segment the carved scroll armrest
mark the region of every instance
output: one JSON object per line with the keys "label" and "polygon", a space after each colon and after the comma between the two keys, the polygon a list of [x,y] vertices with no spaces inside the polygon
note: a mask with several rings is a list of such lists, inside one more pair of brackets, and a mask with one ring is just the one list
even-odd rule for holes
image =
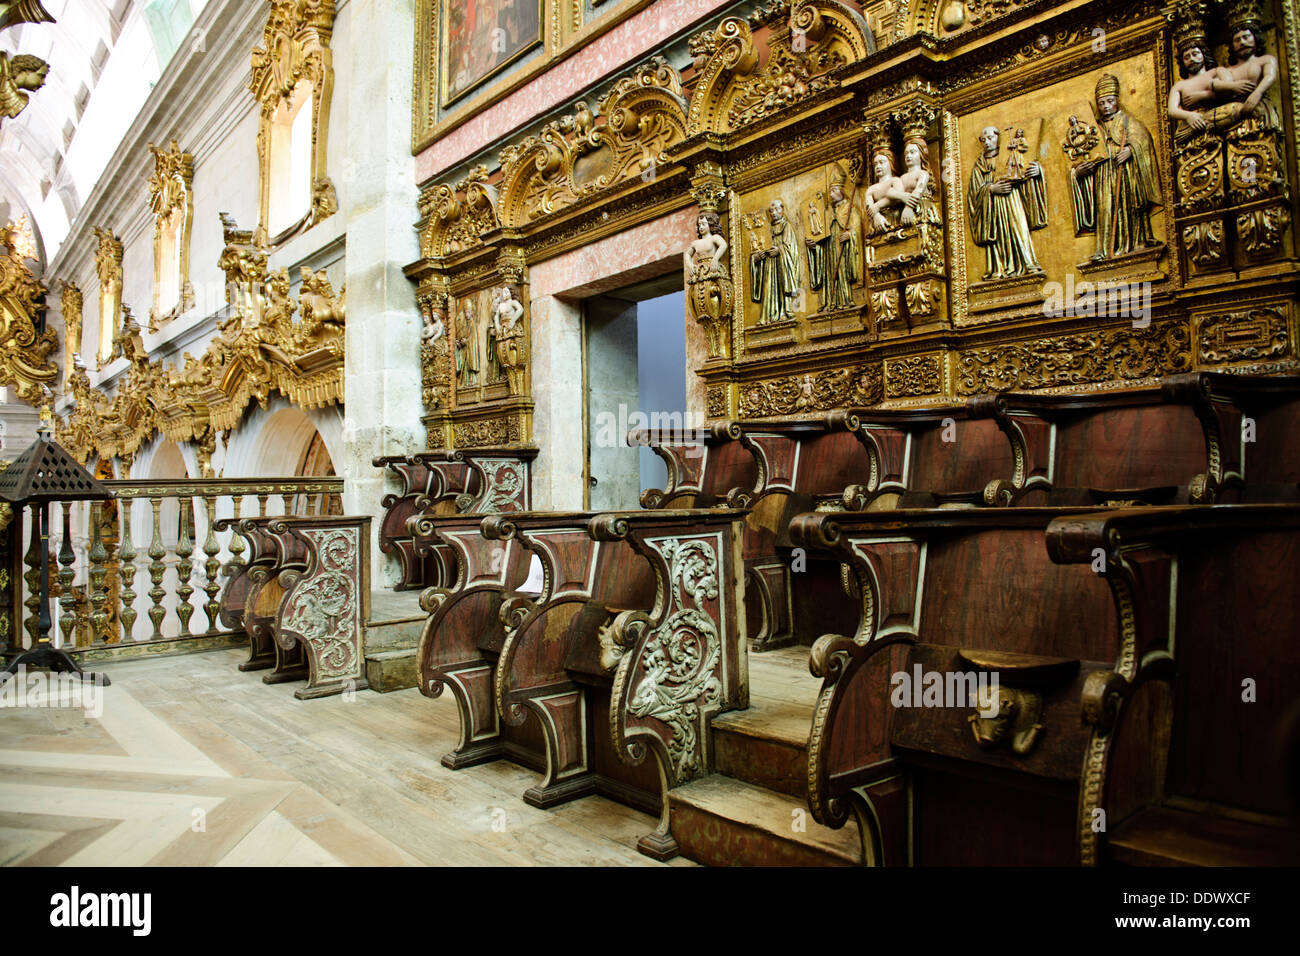
{"label": "carved scroll armrest", "polygon": [[1244,415],[1232,397],[1213,387],[1214,378],[1204,372],[1167,377],[1162,384],[1162,390],[1167,400],[1191,405],[1201,425],[1206,449],[1206,471],[1193,477],[1190,482],[1189,499],[1194,504],[1213,503],[1224,488],[1241,486],[1244,482],[1242,455]]}
{"label": "carved scroll armrest", "polygon": [[846,591],[857,596],[859,604],[859,625],[852,639],[857,643],[865,644],[897,632],[915,638],[920,619],[924,560],[927,543],[907,533],[880,527],[882,522],[861,520],[872,516],[855,513],[806,513],[796,516],[790,523],[791,538],[795,545],[836,558],[848,569]]}
{"label": "carved scroll armrest", "polygon": [[875,711],[883,722],[887,700],[880,700],[876,688],[867,686],[865,666],[872,658],[898,643],[913,643],[912,636],[901,634],[865,645],[842,635],[827,634],[818,639],[810,650],[809,669],[812,675],[822,679],[809,737],[807,770],[809,805],[816,820],[824,825],[839,828],[847,822],[850,814],[850,793],[859,776],[870,767],[879,764],[879,760],[863,757],[853,766],[844,765],[844,754],[853,755],[858,748],[853,744],[863,736],[861,700],[865,699],[879,704]]}

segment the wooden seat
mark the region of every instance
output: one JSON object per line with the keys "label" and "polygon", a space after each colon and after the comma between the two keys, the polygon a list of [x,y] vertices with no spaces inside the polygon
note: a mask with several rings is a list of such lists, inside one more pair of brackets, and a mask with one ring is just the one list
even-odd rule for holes
{"label": "wooden seat", "polygon": [[503,600],[526,581],[530,555],[516,540],[488,540],[479,533],[483,515],[461,515],[435,519],[427,515],[410,519],[410,532],[418,548],[429,548],[436,539],[456,577],[448,586],[427,588],[420,597],[421,607],[430,615],[421,632],[417,656],[420,693],[435,699],[449,686],[459,710],[460,739],[456,747],[442,758],[443,765],[455,770],[503,757],[540,772],[545,766],[544,745],[538,727],[503,724],[498,719],[492,679],[505,637],[500,612]]}
{"label": "wooden seat", "polygon": [[[667,791],[712,770],[710,723],[712,716],[747,704],[741,545],[744,511],[719,509],[624,512],[561,517],[542,513],[491,517],[481,526],[485,538],[518,541],[539,558],[545,570],[545,587],[537,597],[514,596],[501,609],[506,634],[494,680],[498,716],[506,723],[522,724],[530,713],[538,719],[547,745],[545,778],[524,796],[532,804],[545,807],[594,791],[646,809],[663,810]],[[638,841],[643,852],[662,858],[677,853],[665,813],[657,830]],[[657,769],[641,765],[648,753],[654,756]]]}
{"label": "wooden seat", "polygon": [[408,529],[408,521],[417,516],[446,516],[464,513],[485,514],[526,509],[531,503],[530,463],[538,450],[526,448],[486,448],[466,451],[442,449],[405,456],[383,456],[373,459],[372,465],[384,468],[399,481],[402,490],[381,499],[385,511],[380,525],[379,544],[381,552],[398,556],[401,578],[395,590],[418,590],[431,586],[449,586],[454,579],[452,570],[446,563],[447,556],[433,538],[426,538],[423,550],[418,551]]}
{"label": "wooden seat", "polygon": [[[822,636],[811,650],[810,669],[824,680],[809,738],[808,801],[818,822],[841,827],[853,813],[870,845],[870,858],[884,864],[1068,863],[1078,859],[1074,808],[1087,735],[1078,727],[1077,702],[1088,673],[1110,667],[1119,651],[1119,631],[1105,582],[1085,569],[1053,564],[1043,543],[1049,523],[1068,511],[1023,507],[1006,509],[934,509],[800,516],[792,527],[792,537],[808,548],[832,554],[850,565],[859,616],[855,632]],[[949,700],[944,707],[894,695],[900,673],[917,697],[929,675],[985,674],[1002,671],[1004,693],[1033,695],[1044,731],[982,748],[969,721],[977,703]],[[998,859],[985,852],[996,846],[1013,847],[1020,857]],[[1011,839],[1015,827],[1030,827],[1035,840]],[[990,664],[990,651],[1015,656]]]}
{"label": "wooden seat", "polygon": [[1300,842],[1296,828],[1296,721],[1300,706],[1300,610],[1294,597],[1300,588],[1300,505],[1248,504],[1192,508],[1131,509],[1057,520],[1046,532],[1052,560],[1095,567],[1101,555],[1123,629],[1123,642],[1114,667],[1092,677],[1081,700],[1083,723],[1090,735],[1080,811],[1081,852],[1084,862],[1223,865],[1300,863]]}

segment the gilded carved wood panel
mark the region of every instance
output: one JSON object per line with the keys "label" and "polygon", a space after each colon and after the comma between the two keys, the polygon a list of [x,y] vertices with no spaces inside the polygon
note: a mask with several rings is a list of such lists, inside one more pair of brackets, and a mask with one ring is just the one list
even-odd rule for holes
{"label": "gilded carved wood panel", "polygon": [[[1294,3],[1215,0],[1090,4],[1065,10],[1040,3],[917,2],[890,13],[883,5],[775,1],[722,18],[500,149],[500,160],[423,187],[420,261],[406,270],[424,295],[442,289],[454,314],[458,287],[474,291],[475,314],[482,312],[495,258],[508,244],[530,264],[683,208],[698,209],[692,234],[681,237],[688,321],[700,324],[706,342],[697,365],[710,418],[805,415],[847,405],[935,403],[989,391],[1114,387],[1201,367],[1229,367],[1266,374],[1296,369],[1292,213],[1295,200]],[[440,372],[454,399],[486,396],[483,385],[462,385],[451,332]]]}

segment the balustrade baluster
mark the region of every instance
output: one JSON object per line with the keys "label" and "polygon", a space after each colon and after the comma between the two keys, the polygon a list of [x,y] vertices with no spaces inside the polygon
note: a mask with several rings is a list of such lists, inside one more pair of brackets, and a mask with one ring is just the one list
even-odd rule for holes
{"label": "balustrade baluster", "polygon": [[72,567],[75,557],[71,542],[70,519],[71,502],[62,502],[62,517],[61,544],[58,556],[59,571],[58,578],[61,592],[59,603],[62,612],[59,618],[59,627],[63,647],[70,648],[77,646],[77,637],[76,633],[78,621],[75,611],[76,600],[73,588],[75,573]]}
{"label": "balustrade baluster", "polygon": [[39,639],[39,615],[41,600],[41,546],[39,526],[40,518],[35,509],[28,509],[27,513],[30,521],[30,546],[23,559],[28,569],[23,575],[27,588],[28,596],[23,603],[28,612],[23,624],[29,636],[29,646],[35,647]]}
{"label": "balustrade baluster", "polygon": [[135,561],[137,554],[133,544],[131,533],[131,517],[134,501],[131,497],[121,500],[119,511],[121,545],[119,551],[122,587],[120,592],[121,608],[119,615],[122,626],[122,641],[134,640],[133,627],[138,615],[134,607],[134,602],[137,595],[133,588],[138,570]]}
{"label": "balustrade baluster", "polygon": [[258,517],[266,517],[266,507],[269,497],[269,493],[260,493],[257,495],[258,501]]}
{"label": "balustrade baluster", "polygon": [[91,506],[91,545],[88,555],[91,564],[89,574],[91,588],[90,643],[109,640],[107,607],[108,596],[105,587],[105,579],[108,572],[107,564],[108,552],[103,543],[102,532],[102,503],[94,502]]}
{"label": "balustrade baluster", "polygon": [[204,493],[204,500],[207,531],[202,550],[207,556],[205,567],[206,578],[203,588],[208,598],[204,607],[208,623],[208,633],[215,633],[218,629],[218,620],[219,602],[217,596],[221,588],[218,578],[221,566],[217,556],[221,549],[215,533],[214,527],[216,504],[216,495],[212,493]]}
{"label": "balustrade baluster", "polygon": [[[236,531],[232,530],[228,546],[230,556],[226,564],[224,574],[229,577],[233,577],[244,564],[242,557],[246,547],[241,535]],[[240,518],[243,495],[239,494],[232,495],[233,517],[236,521]]]}
{"label": "balustrade baluster", "polygon": [[162,604],[165,594],[162,583],[167,568],[162,559],[167,554],[162,541],[161,524],[161,515],[162,497],[151,497],[153,520],[153,530],[151,543],[147,553],[151,560],[149,567],[149,575],[153,586],[148,593],[153,605],[146,611],[154,627],[152,638],[157,640],[162,637],[161,625],[166,612]]}
{"label": "balustrade baluster", "polygon": [[194,612],[194,607],[188,602],[195,589],[192,584],[194,543],[190,531],[190,525],[193,520],[193,498],[181,496],[178,501],[181,507],[180,535],[176,551],[178,559],[177,568],[178,585],[177,590],[178,601],[177,612],[181,624],[180,636],[185,637],[192,636],[190,629],[190,620]]}

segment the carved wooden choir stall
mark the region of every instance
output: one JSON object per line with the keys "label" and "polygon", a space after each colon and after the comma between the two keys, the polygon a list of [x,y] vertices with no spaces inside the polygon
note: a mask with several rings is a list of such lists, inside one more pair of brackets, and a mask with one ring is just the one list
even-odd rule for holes
{"label": "carved wooden choir stall", "polygon": [[[387,501],[382,536],[429,615],[417,655],[421,693],[455,697],[462,738],[443,763],[454,770],[505,757],[543,774],[522,798],[543,808],[593,791],[661,815],[641,850],[713,863],[1024,864],[1295,863],[1300,851],[1286,778],[1298,758],[1294,589],[1300,584],[1300,455],[1292,448],[1300,401],[1295,352],[1294,95],[1273,51],[1295,39],[1287,3],[899,4],[895,13],[824,0],[727,15],[689,40],[689,61],[656,56],[587,104],[501,149],[500,160],[424,186],[420,260],[408,267],[422,311],[428,453],[383,464],[403,483]],[[692,433],[646,430],[630,436],[666,462],[668,485],[643,493],[639,512],[533,512],[527,495],[486,507],[476,454],[533,456],[532,274],[553,255],[602,241],[681,208],[697,210],[683,263],[687,308],[703,334],[689,347],[710,425]]]}

